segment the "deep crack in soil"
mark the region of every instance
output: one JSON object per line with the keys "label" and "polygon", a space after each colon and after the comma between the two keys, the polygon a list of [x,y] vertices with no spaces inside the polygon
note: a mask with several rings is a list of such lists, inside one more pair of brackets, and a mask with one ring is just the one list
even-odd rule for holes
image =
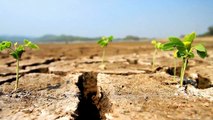
{"label": "deep crack in soil", "polygon": [[105,93],[102,89],[99,89],[100,86],[97,86],[97,73],[91,72],[86,72],[79,76],[78,81],[76,84],[78,87],[80,91],[79,95],[78,97],[80,102],[79,103],[76,112],[78,116],[75,117],[75,120],[104,120],[106,119],[105,114],[106,113],[110,111],[111,111],[111,107],[112,105],[109,100]]}

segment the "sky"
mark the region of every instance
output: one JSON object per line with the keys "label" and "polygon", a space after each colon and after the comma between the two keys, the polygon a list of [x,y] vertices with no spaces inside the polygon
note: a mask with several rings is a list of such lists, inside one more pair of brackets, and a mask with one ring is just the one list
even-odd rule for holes
{"label": "sky", "polygon": [[178,36],[190,33],[194,30],[197,34],[201,34],[207,31],[209,26],[213,26],[213,0],[0,0],[0,35],[17,35],[38,37],[46,34],[65,35],[70,35],[90,37],[96,37],[106,35],[113,35],[116,37],[124,37],[128,35],[133,35],[141,37],[153,37],[164,38],[170,36]]}

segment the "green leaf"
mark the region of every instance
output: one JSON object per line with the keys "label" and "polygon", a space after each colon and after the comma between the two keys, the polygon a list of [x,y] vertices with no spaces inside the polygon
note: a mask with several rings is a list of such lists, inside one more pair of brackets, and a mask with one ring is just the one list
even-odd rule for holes
{"label": "green leaf", "polygon": [[206,52],[206,48],[201,44],[199,44],[194,47],[197,51],[203,52]]}
{"label": "green leaf", "polygon": [[196,33],[194,32],[190,33],[192,34],[185,35],[183,42],[185,46],[187,49],[188,50],[192,49],[191,48],[191,44],[193,43],[193,41],[196,37]]}
{"label": "green leaf", "polygon": [[179,38],[175,37],[169,37],[170,42],[174,44],[174,48],[175,47],[180,51],[185,51],[186,49],[184,44]]}
{"label": "green leaf", "polygon": [[102,39],[98,41],[98,43],[101,47],[105,47],[107,45],[107,41]]}
{"label": "green leaf", "polygon": [[183,38],[183,42],[188,42],[192,43],[193,41],[196,37],[196,33],[194,32],[190,33],[192,34],[185,35],[184,40]]}
{"label": "green leaf", "polygon": [[184,44],[183,43],[179,38],[175,37],[169,37],[169,41],[175,44],[175,46],[184,47]]}
{"label": "green leaf", "polygon": [[24,46],[23,45],[19,45],[15,50],[16,51],[13,51],[10,55],[14,57],[16,59],[20,59],[24,51]]}
{"label": "green leaf", "polygon": [[180,58],[185,55],[179,51],[178,50],[176,54],[177,58]]}
{"label": "green leaf", "polygon": [[98,40],[97,44],[98,43],[99,44],[101,44],[103,40],[102,39]]}
{"label": "green leaf", "polygon": [[24,46],[23,45],[19,45],[16,49],[15,51],[23,51],[24,50]]}
{"label": "green leaf", "polygon": [[39,47],[37,45],[26,39],[24,39],[24,46],[28,47],[32,49],[38,49]]}
{"label": "green leaf", "polygon": [[194,47],[197,51],[197,53],[201,58],[205,58],[207,55],[207,51],[205,47],[201,44],[199,44]]}
{"label": "green leaf", "polygon": [[151,43],[151,44],[156,45],[157,43],[157,41],[156,40],[152,40]]}
{"label": "green leaf", "polygon": [[194,53],[193,52],[189,52],[188,55],[189,58],[194,58]]}
{"label": "green leaf", "polygon": [[113,40],[113,36],[107,37],[103,36],[97,43],[102,47],[106,47],[110,41],[111,42]]}
{"label": "green leaf", "polygon": [[178,53],[180,57],[182,57],[187,56],[187,52],[186,51],[178,50]]}
{"label": "green leaf", "polygon": [[34,49],[38,49],[39,48],[36,44],[32,43],[28,45],[29,48]]}
{"label": "green leaf", "polygon": [[5,49],[10,48],[12,43],[9,41],[2,41],[0,44],[0,51],[4,50]]}
{"label": "green leaf", "polygon": [[24,45],[27,45],[31,43],[32,42],[26,39],[22,40],[24,41]]}
{"label": "green leaf", "polygon": [[201,58],[205,58],[207,56],[207,52],[198,51],[197,49],[197,53]]}
{"label": "green leaf", "polygon": [[16,59],[19,59],[18,54],[17,55],[16,51],[12,51],[14,52],[10,53],[11,56]]}
{"label": "green leaf", "polygon": [[151,43],[152,44],[156,47],[154,48],[161,49],[163,48],[163,44],[159,42],[155,41],[157,40],[152,40]]}
{"label": "green leaf", "polygon": [[183,43],[186,49],[187,47],[187,50],[190,50],[191,48],[191,44],[193,44],[187,41],[184,41]]}
{"label": "green leaf", "polygon": [[161,48],[161,49],[166,51],[170,50],[174,50],[175,44],[176,43],[169,42],[164,44],[163,44]]}
{"label": "green leaf", "polygon": [[112,41],[114,37],[113,36],[109,36],[108,39],[109,43],[110,42]]}
{"label": "green leaf", "polygon": [[157,50],[158,49],[161,49],[163,47],[162,43],[158,42],[156,45]]}

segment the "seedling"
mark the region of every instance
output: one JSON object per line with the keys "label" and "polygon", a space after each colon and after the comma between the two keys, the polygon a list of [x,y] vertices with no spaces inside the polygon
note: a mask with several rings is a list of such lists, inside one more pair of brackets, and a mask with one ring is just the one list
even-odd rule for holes
{"label": "seedling", "polygon": [[193,51],[196,50],[198,55],[202,58],[205,58],[207,55],[207,51],[205,47],[201,44],[196,45],[192,47],[193,40],[196,38],[196,33],[194,32],[190,33],[192,34],[185,35],[184,39],[181,41],[179,38],[175,37],[169,37],[169,42],[164,44],[162,48],[164,50],[170,50],[174,48],[178,49],[177,50],[177,51],[174,56],[178,57],[176,58],[180,58],[182,59],[182,63],[180,79],[180,86],[183,86],[183,82],[184,76],[188,61],[190,58],[194,58],[194,54]]}
{"label": "seedling", "polygon": [[158,49],[162,49],[163,44],[159,42],[155,41],[157,40],[152,40],[151,42],[154,46],[155,48],[153,56],[151,66],[152,64],[152,69],[154,69],[155,65],[155,61]]}
{"label": "seedling", "polygon": [[19,62],[23,53],[24,52],[26,47],[28,47],[32,49],[38,49],[39,47],[35,44],[28,40],[24,39],[24,44],[20,44],[20,46],[17,42],[12,45],[12,42],[10,41],[2,41],[0,44],[0,52],[6,49],[8,49],[10,51],[10,55],[14,58],[16,59],[16,82],[14,91],[16,91],[18,87],[19,77]]}
{"label": "seedling", "polygon": [[111,41],[113,40],[113,36],[106,37],[104,36],[97,42],[103,50],[102,57],[101,67],[102,66],[106,66],[104,65],[105,59],[105,52],[106,48]]}

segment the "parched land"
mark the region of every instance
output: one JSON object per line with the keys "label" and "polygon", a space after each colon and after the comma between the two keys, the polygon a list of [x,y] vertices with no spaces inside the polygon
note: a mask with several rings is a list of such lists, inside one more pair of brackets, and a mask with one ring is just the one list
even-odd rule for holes
{"label": "parched land", "polygon": [[173,52],[167,52],[159,51],[156,57],[156,62],[155,69],[151,67],[152,56],[154,49],[150,42],[113,42],[107,47],[106,56],[106,69],[100,69],[102,49],[95,43],[83,43],[67,44],[63,43],[57,44],[40,44],[40,50],[32,51],[26,51],[23,55],[20,65],[20,77],[19,88],[16,92],[12,92],[15,85],[15,60],[5,52],[0,54],[0,119],[5,120],[95,120],[164,120],[188,119],[213,120],[213,38],[198,38],[197,41],[204,43],[208,51],[208,57],[202,60],[197,56],[189,62],[185,77],[184,87],[179,86],[179,76],[181,61],[178,62],[177,76],[175,81],[173,78]]}

